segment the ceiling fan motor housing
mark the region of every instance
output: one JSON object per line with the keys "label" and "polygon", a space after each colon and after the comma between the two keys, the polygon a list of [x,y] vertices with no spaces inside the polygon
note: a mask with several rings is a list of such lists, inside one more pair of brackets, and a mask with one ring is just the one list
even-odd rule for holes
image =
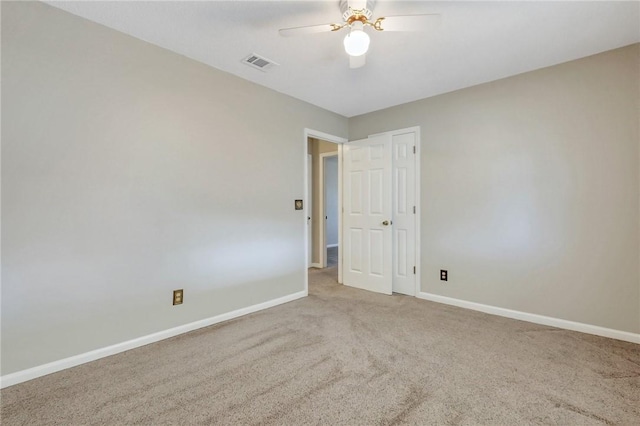
{"label": "ceiling fan motor housing", "polygon": [[[349,0],[340,0],[340,9],[342,13],[343,20],[347,22],[352,18],[353,12],[357,11],[359,15],[365,18],[365,20],[370,20],[373,15],[373,8],[376,0],[368,0],[358,2],[364,5],[364,9],[349,9]],[[355,20],[361,20],[360,18]]]}

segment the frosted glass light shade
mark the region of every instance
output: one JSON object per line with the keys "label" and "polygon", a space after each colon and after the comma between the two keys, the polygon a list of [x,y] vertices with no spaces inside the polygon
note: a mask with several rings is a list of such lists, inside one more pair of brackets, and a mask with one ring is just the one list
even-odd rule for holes
{"label": "frosted glass light shade", "polygon": [[344,39],[344,43],[345,51],[351,56],[360,56],[366,53],[368,49],[370,42],[370,37],[363,30],[357,29],[353,29],[350,33],[346,35]]}

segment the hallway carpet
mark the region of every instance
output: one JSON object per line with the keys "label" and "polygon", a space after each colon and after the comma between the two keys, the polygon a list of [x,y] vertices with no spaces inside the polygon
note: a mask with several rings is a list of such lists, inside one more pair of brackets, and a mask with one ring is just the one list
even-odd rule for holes
{"label": "hallway carpet", "polygon": [[310,271],[310,296],[306,298],[14,386],[2,390],[2,425],[35,424],[77,425],[82,424],[119,425],[141,424],[306,425],[476,424],[499,425],[541,424],[571,425],[640,424],[640,346],[634,344],[512,320],[399,295],[385,296],[337,285],[335,268]]}
{"label": "hallway carpet", "polygon": [[337,246],[335,247],[328,247],[327,250],[327,267],[333,267],[338,265],[338,248]]}

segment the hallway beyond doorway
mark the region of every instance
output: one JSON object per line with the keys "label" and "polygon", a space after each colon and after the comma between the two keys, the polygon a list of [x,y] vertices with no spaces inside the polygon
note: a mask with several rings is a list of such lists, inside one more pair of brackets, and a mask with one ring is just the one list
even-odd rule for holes
{"label": "hallway beyond doorway", "polygon": [[334,246],[336,247],[328,247],[327,250],[327,267],[331,267],[339,265],[338,264],[338,250],[339,250],[338,246]]}

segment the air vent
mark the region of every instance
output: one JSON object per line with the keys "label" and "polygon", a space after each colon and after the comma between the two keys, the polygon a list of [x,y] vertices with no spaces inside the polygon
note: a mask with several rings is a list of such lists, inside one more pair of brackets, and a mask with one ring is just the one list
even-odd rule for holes
{"label": "air vent", "polygon": [[280,65],[273,61],[258,55],[254,53],[246,57],[243,61],[245,64],[260,70],[262,71],[266,71],[275,66]]}

